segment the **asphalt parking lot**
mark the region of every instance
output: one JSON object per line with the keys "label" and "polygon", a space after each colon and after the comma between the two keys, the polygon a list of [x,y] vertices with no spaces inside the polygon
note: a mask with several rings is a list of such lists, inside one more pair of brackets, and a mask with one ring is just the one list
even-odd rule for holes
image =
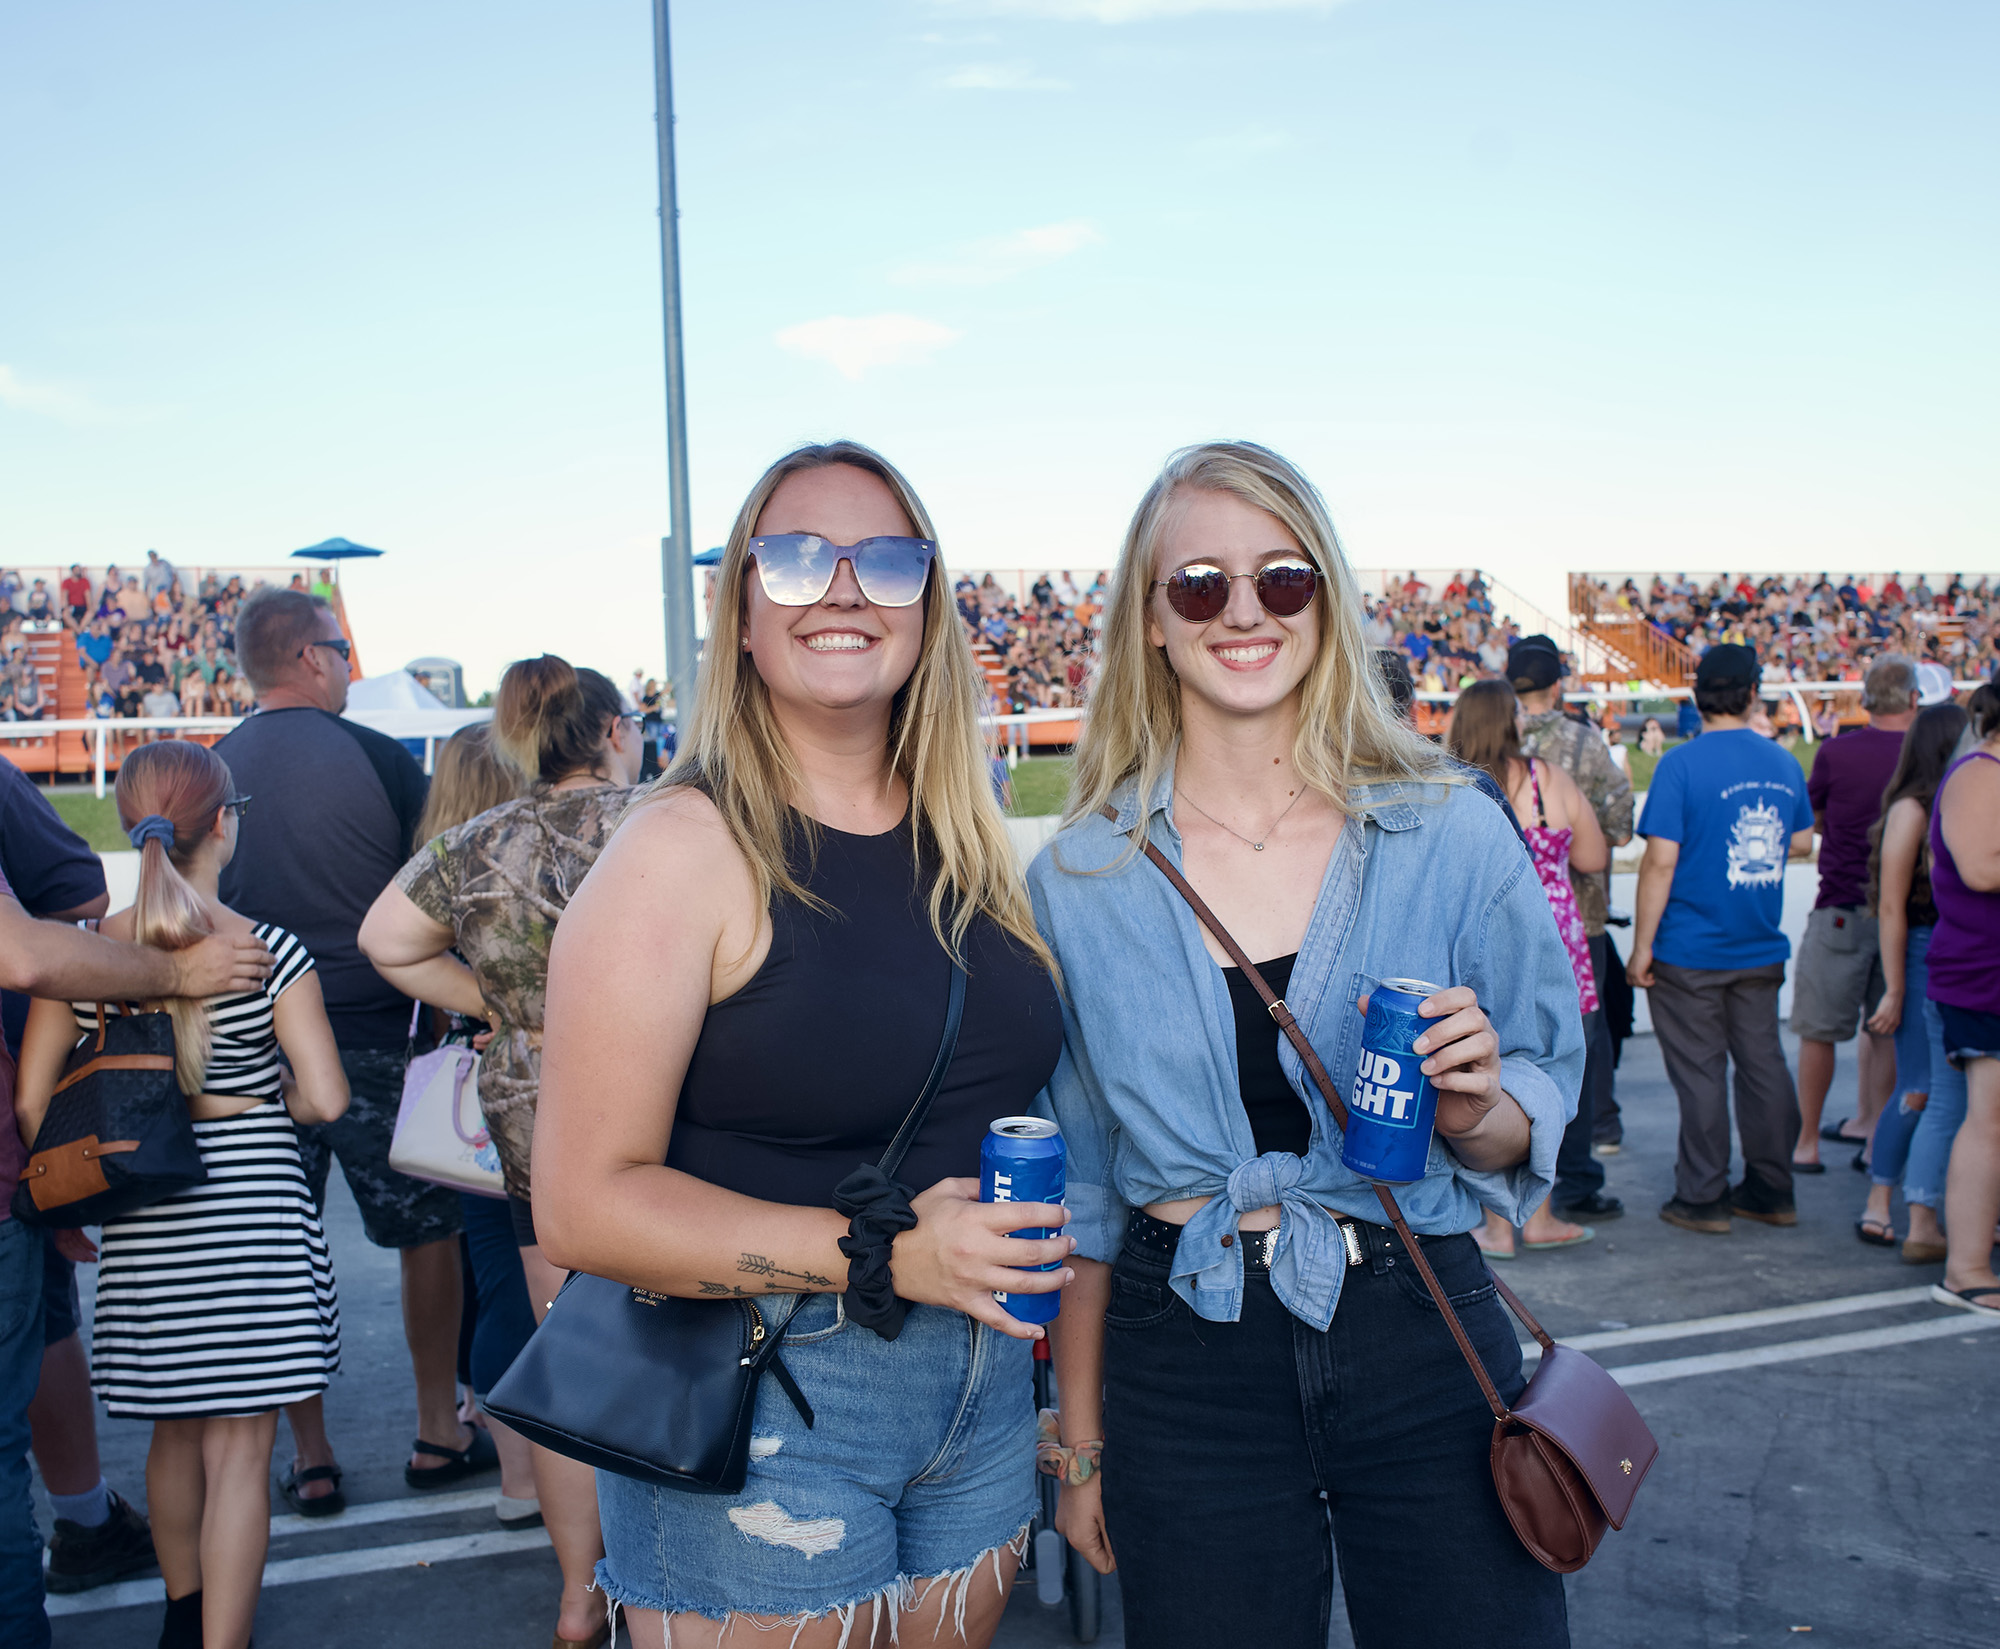
{"label": "asphalt parking lot", "polygon": [[[1627,1217],[1601,1225],[1591,1246],[1516,1260],[1505,1274],[1550,1330],[1616,1369],[1663,1446],[1630,1522],[1568,1586],[1575,1644],[1640,1649],[1809,1643],[1846,1649],[1987,1649],[2000,1639],[2000,1502],[1995,1449],[2000,1333],[1927,1299],[1941,1267],[1910,1267],[1853,1235],[1866,1181],[1831,1148],[1827,1175],[1799,1181],[1800,1224],[1787,1230],[1740,1222],[1728,1237],[1701,1237],[1663,1225],[1654,1212],[1670,1191],[1676,1112],[1650,1036],[1627,1044],[1620,1078],[1627,1148],[1609,1162],[1609,1191],[1626,1199]],[[258,1625],[260,1644],[479,1645],[541,1649],[550,1633],[558,1572],[541,1531],[502,1532],[492,1513],[493,1483],[427,1497],[408,1492],[399,1471],[412,1423],[393,1260],[365,1243],[344,1190],[328,1212],[346,1334],[346,1368],[328,1395],[329,1425],[347,1472],[348,1513],[311,1526],[279,1515]],[[151,1642],[158,1631],[160,1582],[146,1578],[52,1604],[59,1649],[119,1649]],[[1066,1610],[1044,1608],[1026,1583],[1017,1588],[998,1642],[1007,1649],[1072,1643]],[[107,1477],[134,1502],[142,1499],[146,1426],[100,1420]],[[1123,1644],[1115,1585],[1106,1586],[1101,1645]],[[1853,1063],[1844,1060],[1827,1116],[1852,1110]],[[1338,1621],[1330,1644],[1350,1643]]]}

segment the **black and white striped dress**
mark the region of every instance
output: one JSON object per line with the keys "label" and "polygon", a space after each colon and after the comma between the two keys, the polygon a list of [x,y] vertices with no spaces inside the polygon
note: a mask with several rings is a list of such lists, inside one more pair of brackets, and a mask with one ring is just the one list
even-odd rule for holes
{"label": "black and white striped dress", "polygon": [[[266,923],[254,929],[277,963],[261,991],[207,999],[213,1049],[202,1090],[219,1096],[257,1096],[263,1101],[234,1116],[192,1124],[209,1177],[205,1183],[104,1225],[92,1337],[92,1384],[113,1415],[139,1418],[214,1417],[257,1413],[320,1393],[339,1364],[339,1315],[335,1282],[322,1226],[305,1177],[294,1125],[279,1099],[280,1073],[271,1006],[315,965],[300,940],[290,932]],[[73,1004],[80,1030],[95,1031],[96,1003]]]}

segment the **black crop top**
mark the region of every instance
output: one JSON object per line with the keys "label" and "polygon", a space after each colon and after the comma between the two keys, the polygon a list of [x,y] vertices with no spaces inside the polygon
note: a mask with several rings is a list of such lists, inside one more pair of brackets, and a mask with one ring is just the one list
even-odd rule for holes
{"label": "black crop top", "polygon": [[[876,1161],[915,1101],[935,1059],[943,1030],[950,964],[931,927],[927,906],[928,873],[913,862],[908,820],[889,833],[861,837],[821,826],[816,856],[794,850],[793,873],[836,914],[828,915],[783,897],[773,902],[771,952],[743,989],[708,1009],[681,1091],[666,1163],[711,1183],[768,1201],[826,1207],[834,1187],[857,1165]],[[993,1119],[1026,1112],[1053,1071],[1063,1041],[1058,998],[1048,972],[988,918],[975,918],[963,943],[969,979],[956,1053],[931,1111],[896,1178],[918,1192],[947,1177],[978,1175],[980,1143]]]}
{"label": "black crop top", "polygon": [[[1288,1152],[1304,1158],[1310,1144],[1310,1115],[1284,1074],[1278,1052],[1278,1029],[1263,1001],[1241,970],[1233,966],[1223,968],[1235,1017],[1239,1090],[1258,1153]],[[1255,965],[1267,984],[1281,999],[1285,994],[1296,958],[1295,953]]]}

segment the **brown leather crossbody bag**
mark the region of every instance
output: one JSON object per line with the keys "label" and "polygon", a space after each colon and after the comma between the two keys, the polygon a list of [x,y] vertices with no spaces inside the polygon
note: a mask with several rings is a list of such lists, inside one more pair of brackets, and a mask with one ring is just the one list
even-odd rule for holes
{"label": "brown leather crossbody bag", "polygon": [[[1402,1242],[1496,1418],[1489,1457],[1498,1497],[1518,1537],[1540,1563],[1558,1573],[1572,1573],[1587,1564],[1608,1529],[1622,1529],[1639,1487],[1657,1456],[1658,1445],[1626,1393],[1606,1370],[1584,1353],[1555,1343],[1505,1283],[1493,1276],[1495,1289],[1543,1349],[1536,1371],[1515,1404],[1504,1402],[1386,1184],[1371,1182],[1385,1217]],[[1151,843],[1134,833],[1148,859],[1164,874],[1254,988],[1314,1079],[1338,1126],[1345,1129],[1349,1115],[1328,1073],[1287,1007],[1180,872]]]}

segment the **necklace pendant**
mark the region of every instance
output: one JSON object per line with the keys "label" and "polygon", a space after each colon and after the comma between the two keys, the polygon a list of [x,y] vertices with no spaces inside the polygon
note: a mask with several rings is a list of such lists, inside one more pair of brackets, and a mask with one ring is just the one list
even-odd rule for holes
{"label": "necklace pendant", "polygon": [[1261,852],[1264,851],[1265,844],[1261,842],[1252,843],[1253,850]]}

